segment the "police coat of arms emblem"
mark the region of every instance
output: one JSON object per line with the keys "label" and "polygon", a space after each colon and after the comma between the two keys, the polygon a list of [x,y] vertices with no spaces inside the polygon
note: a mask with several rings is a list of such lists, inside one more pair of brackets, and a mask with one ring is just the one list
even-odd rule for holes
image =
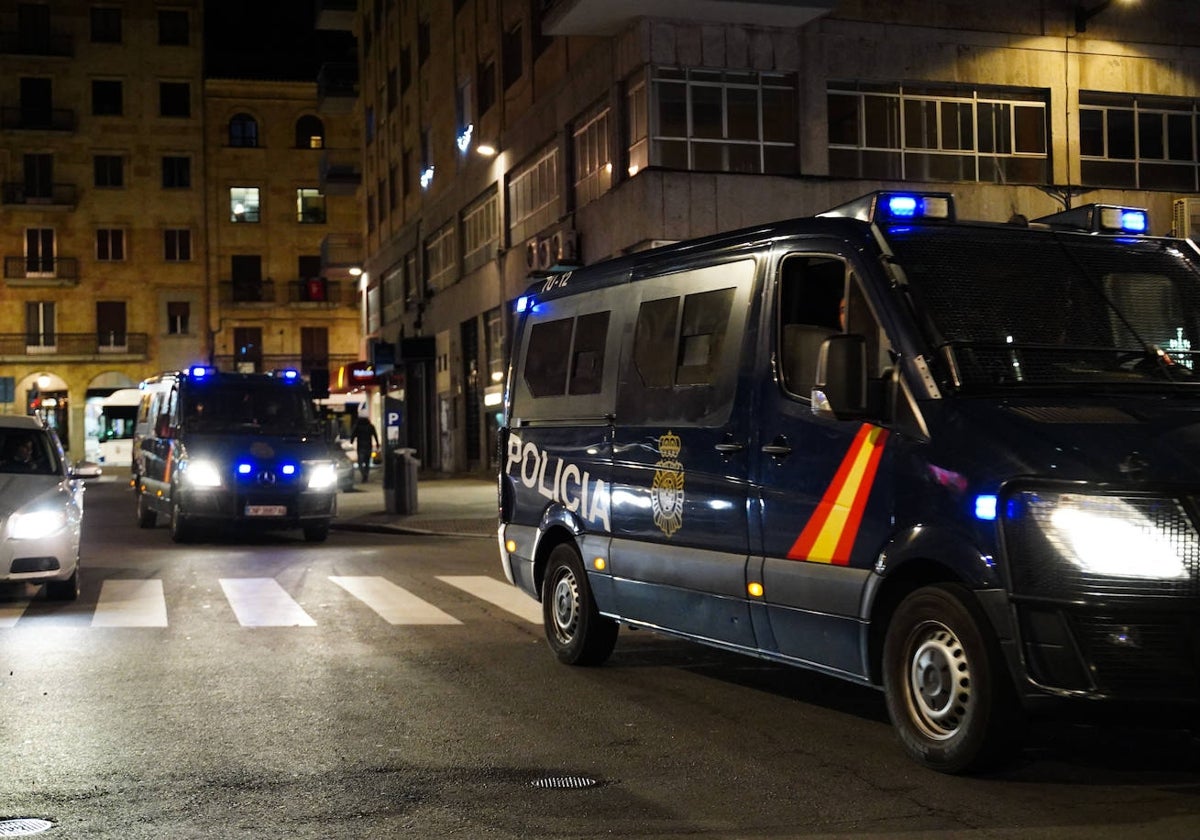
{"label": "police coat of arms emblem", "polygon": [[656,464],[656,469],[651,490],[651,500],[655,525],[669,538],[682,527],[684,495],[684,475],[683,466],[678,459],[681,451],[681,438],[669,431],[659,438],[660,459]]}

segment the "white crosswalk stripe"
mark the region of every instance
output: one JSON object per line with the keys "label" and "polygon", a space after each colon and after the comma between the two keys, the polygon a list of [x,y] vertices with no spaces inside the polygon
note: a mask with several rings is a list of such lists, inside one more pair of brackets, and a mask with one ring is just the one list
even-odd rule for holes
{"label": "white crosswalk stripe", "polygon": [[402,588],[381,577],[358,577],[330,576],[330,580],[363,602],[389,623],[395,625],[433,625],[462,624],[459,620]]}
{"label": "white crosswalk stripe", "polygon": [[11,627],[15,626],[30,602],[26,600],[22,600],[9,603],[0,603],[0,628]]}
{"label": "white crosswalk stripe", "polygon": [[307,613],[273,578],[222,578],[219,582],[240,624],[249,627],[278,627],[315,626],[316,622]]}
{"label": "white crosswalk stripe", "polygon": [[438,579],[464,591],[480,599],[499,607],[533,624],[542,624],[542,608],[540,603],[534,600],[518,588],[503,581],[487,576],[438,576]]}
{"label": "white crosswalk stripe", "polygon": [[91,623],[92,627],[168,627],[167,613],[162,581],[157,579],[136,580],[115,579],[103,581],[100,594]]}

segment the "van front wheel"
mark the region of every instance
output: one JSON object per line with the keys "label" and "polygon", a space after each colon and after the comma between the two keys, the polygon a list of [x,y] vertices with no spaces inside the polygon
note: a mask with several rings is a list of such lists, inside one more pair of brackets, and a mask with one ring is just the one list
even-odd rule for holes
{"label": "van front wheel", "polygon": [[602,664],[612,652],[618,633],[618,623],[600,615],[592,595],[578,550],[569,544],[561,544],[552,549],[542,587],[542,603],[544,626],[549,645],[559,660],[567,664],[584,666]]}
{"label": "van front wheel", "polygon": [[960,586],[947,584],[924,587],[913,592],[900,603],[888,628],[883,651],[883,681],[889,715],[905,750],[918,762],[940,772],[957,773],[984,769],[1004,758],[1014,748],[1021,713],[998,644],[984,635],[985,620],[970,593]]}

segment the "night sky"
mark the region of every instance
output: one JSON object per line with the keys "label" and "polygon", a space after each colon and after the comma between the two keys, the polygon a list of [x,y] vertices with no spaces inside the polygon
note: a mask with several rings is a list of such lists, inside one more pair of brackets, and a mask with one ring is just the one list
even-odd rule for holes
{"label": "night sky", "polygon": [[309,0],[208,0],[205,4],[206,74],[210,76],[248,78],[299,80],[314,80],[321,64],[328,61],[355,60],[355,41],[349,33],[313,31],[314,4]]}

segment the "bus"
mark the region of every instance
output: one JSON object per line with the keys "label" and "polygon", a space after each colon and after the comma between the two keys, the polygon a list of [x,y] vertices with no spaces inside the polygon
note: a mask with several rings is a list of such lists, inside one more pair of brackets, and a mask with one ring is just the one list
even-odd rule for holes
{"label": "bus", "polygon": [[144,395],[143,391],[137,388],[124,388],[116,391],[102,400],[98,434],[99,448],[99,462],[106,466],[132,465],[132,444],[138,409]]}

